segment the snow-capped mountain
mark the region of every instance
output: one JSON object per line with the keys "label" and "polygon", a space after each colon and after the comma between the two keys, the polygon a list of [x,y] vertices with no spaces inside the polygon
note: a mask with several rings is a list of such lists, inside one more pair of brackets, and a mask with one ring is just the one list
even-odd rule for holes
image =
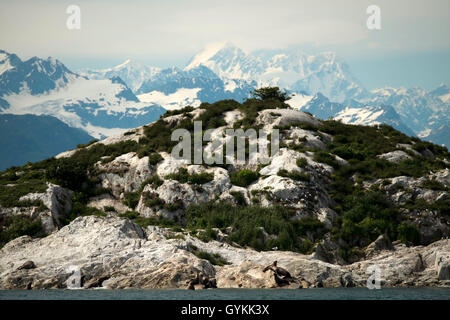
{"label": "snow-capped mountain", "polygon": [[150,67],[138,62],[128,60],[117,66],[102,70],[83,70],[78,73],[72,72],[56,59],[50,58],[46,60],[35,58],[23,61],[15,55],[0,50],[0,112],[21,114],[28,113],[53,115],[70,125],[85,129],[94,137],[106,136],[156,120],[164,110],[180,109],[188,105],[196,107],[202,102],[213,102],[225,99],[234,99],[240,101],[248,97],[253,89],[262,86],[277,86],[293,95],[288,102],[292,107],[308,111],[321,119],[336,118],[348,123],[372,124],[386,123],[410,135],[416,135],[434,142],[450,146],[449,135],[450,87],[444,84],[429,92],[420,88],[383,88],[368,92],[352,74],[348,65],[331,52],[310,55],[298,50],[288,50],[276,52],[263,51],[249,53],[229,43],[209,44],[191,59],[183,69],[176,67],[164,69]]}
{"label": "snow-capped mountain", "polygon": [[334,120],[339,120],[347,124],[364,125],[387,124],[410,136],[415,136],[414,132],[406,125],[402,122],[400,117],[393,107],[385,105],[377,106],[369,106],[363,105],[360,107],[350,107],[348,106],[334,116]]}
{"label": "snow-capped mountain", "polygon": [[[443,133],[448,129],[450,121],[450,88],[443,84],[436,89],[429,92],[418,87],[409,89],[401,88],[385,88],[373,90],[369,99],[364,100],[365,103],[372,104],[382,104],[391,105],[397,112],[400,116],[403,122],[408,124],[409,127],[419,136],[426,139],[430,136],[430,140],[434,136],[433,131],[438,130],[445,136],[449,136],[449,132]],[[446,140],[445,144],[450,146],[450,141]]]}
{"label": "snow-capped mountain", "polygon": [[129,59],[121,64],[111,68],[98,70],[92,69],[82,69],[78,71],[78,74],[85,76],[91,79],[108,79],[114,77],[120,77],[134,93],[141,87],[144,82],[160,72],[161,70],[160,68],[152,67],[147,66],[140,62],[134,61]]}
{"label": "snow-capped mountain", "polygon": [[200,66],[204,66],[210,69],[223,79],[239,79],[251,81],[252,80],[256,80],[258,76],[264,69],[264,65],[261,59],[251,55],[236,47],[229,43],[211,43],[193,57],[190,60],[184,70],[186,71],[191,70]]}
{"label": "snow-capped mountain", "polygon": [[[325,119],[332,118],[345,108],[345,106],[341,104],[336,102],[332,102],[326,97],[322,93],[318,93],[313,96],[308,96],[304,95],[305,99],[303,104],[295,104],[295,102],[291,102],[288,99],[288,103],[294,108],[309,112],[315,116],[321,119]],[[310,99],[306,99],[307,96]]]}
{"label": "snow-capped mountain", "polygon": [[258,86],[276,86],[296,92],[306,92],[311,95],[321,92],[333,101],[340,102],[350,98],[363,98],[367,96],[367,92],[363,85],[352,75],[348,66],[333,53],[323,53],[315,55],[309,55],[301,51],[285,51],[272,55],[261,52],[257,54],[252,54],[245,52],[229,43],[210,45],[193,57],[184,70],[189,70],[201,66],[205,66],[212,70],[222,79],[239,79],[249,81],[256,81]]}
{"label": "snow-capped mountain", "polygon": [[80,77],[70,71],[59,61],[50,57],[45,60],[35,57],[23,62],[17,55],[8,53],[0,49],[0,110],[9,107],[9,103],[3,98],[10,94],[18,94],[23,90],[28,92],[32,95],[42,94],[49,91],[59,89],[64,87],[71,81]]}
{"label": "snow-capped mountain", "polygon": [[99,80],[89,79],[72,72],[59,61],[53,58],[43,59],[35,57],[23,62],[16,55],[1,51],[0,70],[2,70],[0,77],[0,112],[6,114],[22,114],[51,115],[61,120],[70,126],[84,129],[91,135],[97,138],[103,137],[154,121],[165,111],[161,106],[140,102],[134,94],[119,77]]}
{"label": "snow-capped mountain", "polygon": [[250,92],[257,84],[253,82],[251,83],[237,79],[221,79],[215,73],[205,66],[200,66],[187,70],[182,70],[176,67],[165,69],[145,82],[137,91],[138,97],[141,101],[159,104],[167,109],[174,109],[183,107],[189,105],[196,107],[202,102],[213,102],[225,99],[234,99],[240,101],[250,96]]}
{"label": "snow-capped mountain", "polygon": [[393,107],[386,105],[366,105],[355,100],[351,100],[341,103],[332,102],[326,97],[320,93],[314,96],[310,96],[302,94],[295,95],[292,99],[287,101],[290,106],[294,108],[309,112],[320,119],[327,119],[331,118],[341,121],[346,124],[365,125],[388,124],[408,135],[413,136],[414,132],[403,122],[398,114]]}
{"label": "snow-capped mountain", "polygon": [[431,95],[435,97],[438,97],[442,102],[446,103],[450,102],[450,86],[447,85],[443,83],[441,83],[441,85],[437,88],[430,92]]}

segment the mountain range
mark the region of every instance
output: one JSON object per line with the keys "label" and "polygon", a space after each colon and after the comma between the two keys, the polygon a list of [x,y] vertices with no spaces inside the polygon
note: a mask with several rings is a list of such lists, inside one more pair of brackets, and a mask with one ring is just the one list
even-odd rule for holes
{"label": "mountain range", "polygon": [[450,146],[449,110],[450,102],[450,87],[444,84],[431,91],[418,88],[382,88],[370,91],[353,75],[348,65],[334,53],[328,52],[311,55],[298,50],[249,53],[229,43],[210,44],[192,57],[184,67],[155,68],[129,59],[117,66],[105,69],[86,69],[71,71],[60,61],[54,58],[43,59],[36,57],[23,61],[17,55],[0,50],[0,113],[21,115],[29,114],[54,116],[71,127],[83,129],[92,137],[101,138],[155,121],[167,110],[179,109],[188,105],[196,107],[203,102],[213,102],[226,99],[233,99],[241,102],[251,96],[252,89],[263,86],[278,86],[293,96],[289,102],[292,108],[309,112],[321,119],[335,118],[345,123],[370,125],[385,123],[409,135],[414,135],[442,145]]}
{"label": "mountain range", "polygon": [[[183,69],[175,67],[164,69],[150,68],[146,67],[141,70],[151,70],[152,76],[146,76],[150,71],[135,72],[137,64],[129,60],[119,66],[101,71],[84,70],[84,75],[95,78],[99,73],[117,76],[127,75],[125,81],[128,86],[136,88],[134,91],[141,101],[158,104],[169,110],[178,109],[187,105],[198,106],[202,101],[209,102],[230,98],[240,101],[248,97],[251,90],[256,87],[267,86],[279,86],[293,95],[289,103],[294,108],[303,108],[321,119],[336,118],[346,123],[367,124],[387,123],[407,134],[414,135],[442,145],[450,146],[449,110],[450,100],[450,87],[444,84],[429,92],[418,87],[409,89],[388,87],[368,91],[364,86],[352,73],[349,66],[333,52],[327,52],[311,55],[298,50],[286,50],[273,53],[262,51],[255,54],[248,53],[229,43],[215,43],[207,46],[191,58]],[[135,75],[130,80],[129,75]]]}
{"label": "mountain range", "polygon": [[124,131],[129,128],[145,124],[155,120],[166,111],[158,105],[140,102],[139,100],[120,77],[116,76],[106,79],[91,79],[71,71],[58,60],[53,58],[42,59],[36,57],[23,61],[14,54],[0,51],[0,109],[1,113],[18,114],[44,114],[54,116],[70,126],[83,129],[96,138],[100,138]]}

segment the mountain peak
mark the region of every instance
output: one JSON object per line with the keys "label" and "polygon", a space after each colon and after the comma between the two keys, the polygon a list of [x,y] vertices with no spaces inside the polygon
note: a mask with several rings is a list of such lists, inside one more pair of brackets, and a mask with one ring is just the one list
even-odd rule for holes
{"label": "mountain peak", "polygon": [[22,62],[18,56],[14,54],[9,53],[3,50],[0,50],[0,75],[9,70],[14,68]]}
{"label": "mountain peak", "polygon": [[126,60],[122,63],[112,68],[112,69],[117,70],[117,69],[121,69],[132,63],[131,59],[128,59]]}
{"label": "mountain peak", "polygon": [[202,50],[193,57],[185,68],[185,70],[189,70],[198,66],[205,63],[212,58],[219,52],[225,49],[232,49],[230,48],[241,50],[229,42],[214,42],[207,44]]}

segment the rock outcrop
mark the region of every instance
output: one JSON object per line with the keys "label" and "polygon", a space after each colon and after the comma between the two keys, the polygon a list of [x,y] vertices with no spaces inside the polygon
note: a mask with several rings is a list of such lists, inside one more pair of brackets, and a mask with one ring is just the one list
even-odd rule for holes
{"label": "rock outcrop", "polygon": [[[291,252],[273,251],[259,252],[246,248],[238,248],[216,241],[206,243],[181,232],[175,240],[168,236],[169,230],[157,227],[142,228],[124,218],[110,217],[81,216],[58,231],[42,239],[33,239],[27,236],[20,237],[6,244],[0,251],[0,289],[23,289],[66,288],[69,278],[76,276],[78,271],[80,286],[87,288],[101,287],[114,289],[133,288],[253,288],[288,288],[365,286],[368,277],[367,268],[376,264],[381,270],[383,286],[450,286],[449,273],[450,240],[440,240],[426,247],[408,247],[398,244],[389,250],[381,250],[370,259],[344,266],[335,265],[315,259],[313,255],[303,255]],[[221,267],[213,265],[207,260],[198,258],[189,250],[192,246],[212,254],[218,254],[229,263]]]}
{"label": "rock outcrop", "polygon": [[[371,267],[380,268],[383,286],[449,286],[450,276],[450,243],[447,238],[450,233],[448,209],[450,178],[448,153],[438,146],[431,146],[414,138],[393,134],[389,128],[346,127],[340,122],[319,121],[307,113],[290,109],[274,109],[273,104],[261,106],[255,100],[248,105],[225,101],[226,112],[214,105],[211,112],[201,107],[172,113],[158,122],[156,128],[148,125],[60,155],[50,161],[54,171],[28,166],[29,172],[11,170],[0,175],[2,193],[12,186],[18,186],[13,197],[2,197],[0,211],[0,232],[7,230],[9,217],[20,215],[17,233],[11,232],[1,239],[0,260],[0,289],[66,288],[68,284],[88,288],[182,288],[193,289],[226,288],[292,288],[365,286]],[[231,128],[255,128],[269,133],[274,127],[280,130],[279,152],[270,156],[268,163],[240,163],[234,159],[226,164],[200,165],[172,156],[169,132],[176,127],[191,128],[191,121],[201,117],[213,128],[210,140],[203,143],[205,153],[220,150],[213,142],[230,142],[234,137],[223,137],[224,130]],[[189,207],[205,203],[241,214],[265,212],[274,207],[282,225],[268,218],[264,223],[250,217],[241,231],[235,221],[210,226],[203,215],[185,230],[190,214]],[[30,223],[26,217],[41,220],[47,237],[33,238],[21,234],[44,235],[20,229],[22,222]],[[72,184],[58,175],[59,165],[67,160],[67,175],[81,183]],[[47,182],[47,191],[27,194],[31,181],[40,186],[31,190],[44,190],[47,179],[58,182],[61,186]],[[260,224],[249,242],[240,233],[249,234],[253,221]],[[142,227],[121,216],[127,217],[143,226],[151,224],[176,225],[172,230],[154,226]],[[245,244],[274,251],[258,251],[241,246]],[[277,247],[305,252],[310,254],[282,251]],[[369,149],[373,136],[380,140]],[[203,242],[202,235],[216,240]],[[369,194],[378,196],[375,200],[364,197]],[[86,150],[78,157],[70,158],[81,150]],[[355,202],[361,197],[361,203],[349,208]],[[87,172],[72,172],[71,167]],[[104,216],[79,216],[96,213]],[[372,211],[366,217],[366,206]],[[413,242],[428,245],[412,246]],[[74,192],[60,186],[72,187]]]}
{"label": "rock outcrop", "polygon": [[3,216],[24,215],[32,218],[41,220],[44,231],[48,234],[57,230],[62,224],[61,219],[65,217],[70,211],[72,207],[72,198],[73,192],[67,189],[51,183],[47,183],[47,190],[42,193],[31,193],[24,196],[20,197],[19,201],[41,202],[44,207],[37,206],[27,207],[10,207],[6,208],[0,206],[0,217]]}

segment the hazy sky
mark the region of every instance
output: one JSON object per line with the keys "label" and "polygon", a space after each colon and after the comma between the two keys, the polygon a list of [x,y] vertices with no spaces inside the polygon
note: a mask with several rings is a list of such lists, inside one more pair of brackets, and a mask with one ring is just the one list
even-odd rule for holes
{"label": "hazy sky", "polygon": [[[17,54],[22,58],[55,56],[71,68],[90,67],[103,68],[118,64],[128,58],[133,58],[154,66],[166,67],[172,65],[183,67],[189,58],[209,42],[229,41],[249,52],[262,49],[302,48],[305,52],[335,51],[349,64],[355,74],[369,89],[387,85],[408,87],[419,85],[430,89],[442,82],[450,83],[450,0],[412,0],[310,0],[244,1],[224,0],[106,1],[92,0],[86,1],[0,0],[0,48]],[[73,3],[81,8],[81,30],[68,30],[66,26],[67,15],[66,8]],[[373,3],[381,8],[381,30],[368,30],[366,26],[367,15],[366,8]]]}

